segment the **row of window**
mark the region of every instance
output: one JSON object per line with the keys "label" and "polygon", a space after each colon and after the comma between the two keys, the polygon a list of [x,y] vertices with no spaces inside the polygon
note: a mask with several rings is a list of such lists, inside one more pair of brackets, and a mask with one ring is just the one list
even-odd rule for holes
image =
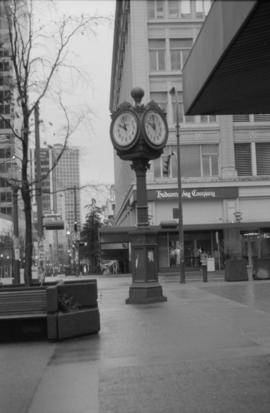
{"label": "row of window", "polygon": [[[150,72],[171,71],[181,71],[192,47],[193,42],[193,38],[185,38],[179,39],[175,38],[166,40],[164,39],[149,39],[149,46],[150,68]],[[169,50],[169,58],[166,58],[166,51]]]}
{"label": "row of window", "polygon": [[[218,176],[218,145],[214,144],[209,144],[205,145],[185,145],[181,146],[180,156],[181,174],[182,177],[197,177]],[[177,177],[177,146],[169,146],[166,147],[162,156],[154,161],[154,175],[156,178],[163,177]]]}
{"label": "row of window", "polygon": [[[213,177],[219,175],[219,146],[216,144],[206,144],[202,145],[181,145],[180,155],[181,175],[183,178],[194,177]],[[235,166],[238,176],[253,176],[270,175],[270,142],[258,143],[253,142],[251,143],[237,143],[234,145],[235,157]],[[158,178],[162,177],[167,178],[177,178],[177,146],[167,146],[162,156],[158,159],[154,160],[154,177]]]}
{"label": "row of window", "polygon": [[168,114],[167,119],[169,124],[173,123],[174,125],[176,122],[176,117],[177,105],[178,107],[178,119],[180,123],[187,123],[185,124],[192,123],[216,123],[216,115],[212,115],[188,116],[184,115],[183,97],[183,93],[181,92],[178,93],[178,106],[174,97],[170,96],[169,92],[151,92],[150,95],[150,99],[153,100]]}
{"label": "row of window", "polygon": [[208,13],[211,6],[211,0],[147,0],[148,10],[148,19],[182,19],[195,17],[197,18],[201,18],[205,17]]}
{"label": "row of window", "polygon": [[233,115],[233,122],[237,123],[244,122],[269,122],[270,120],[270,114],[253,114],[255,115],[249,114],[242,114],[240,115]]}

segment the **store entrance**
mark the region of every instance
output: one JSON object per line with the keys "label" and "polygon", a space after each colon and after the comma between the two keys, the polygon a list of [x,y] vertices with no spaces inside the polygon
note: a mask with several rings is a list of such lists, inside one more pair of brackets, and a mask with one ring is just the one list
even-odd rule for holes
{"label": "store entrance", "polygon": [[[223,269],[223,231],[190,231],[184,233],[184,256],[185,270],[200,270],[200,256],[201,252],[206,253],[209,258],[214,258],[215,269]],[[180,265],[179,233],[175,232],[167,232],[169,233],[160,234],[159,239],[159,267],[161,271],[168,270],[168,269],[173,270]]]}

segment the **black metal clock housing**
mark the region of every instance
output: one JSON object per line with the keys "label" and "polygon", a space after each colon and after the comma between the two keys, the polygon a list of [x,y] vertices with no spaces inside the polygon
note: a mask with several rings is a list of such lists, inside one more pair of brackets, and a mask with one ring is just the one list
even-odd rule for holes
{"label": "black metal clock housing", "polygon": [[146,106],[142,121],[142,125],[143,131],[147,144],[153,149],[162,149],[166,144],[168,137],[168,128],[164,112],[160,108],[156,103],[152,101]]}
{"label": "black metal clock housing", "polygon": [[116,112],[112,116],[112,120],[110,130],[110,134],[113,145],[117,150],[123,151],[127,151],[134,147],[139,139],[140,131],[139,119],[137,114],[134,110],[132,105],[127,102],[123,102],[118,108]]}

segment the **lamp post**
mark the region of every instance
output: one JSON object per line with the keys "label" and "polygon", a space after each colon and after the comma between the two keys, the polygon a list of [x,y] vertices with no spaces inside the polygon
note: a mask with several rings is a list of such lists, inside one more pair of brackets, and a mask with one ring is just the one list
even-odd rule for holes
{"label": "lamp post", "polygon": [[177,90],[174,86],[169,92],[171,95],[175,97],[176,107],[176,127],[177,149],[177,169],[178,191],[178,215],[179,237],[180,259],[180,283],[185,283],[185,277],[184,254],[184,243],[183,220],[182,197],[181,171],[180,162],[180,137],[179,114],[179,103]]}
{"label": "lamp post", "polygon": [[39,127],[40,123],[39,114],[39,107],[37,103],[34,109],[35,127],[35,152],[36,174],[36,192],[37,214],[37,224],[38,246],[38,275],[40,280],[42,281],[44,276],[44,242],[43,219],[42,194],[42,181],[41,171],[40,148],[40,134]]}

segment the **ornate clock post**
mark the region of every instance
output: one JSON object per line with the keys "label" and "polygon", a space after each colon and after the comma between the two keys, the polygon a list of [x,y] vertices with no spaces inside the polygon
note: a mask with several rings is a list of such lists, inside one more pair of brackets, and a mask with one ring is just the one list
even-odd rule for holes
{"label": "ornate clock post", "polygon": [[137,228],[130,232],[132,272],[132,284],[129,290],[129,297],[125,302],[129,304],[134,304],[166,301],[168,299],[163,296],[162,288],[158,281],[157,232],[149,227],[146,182],[146,172],[150,165],[148,161],[160,157],[168,138],[168,129],[165,115],[158,105],[152,101],[145,106],[140,103],[145,92],[140,88],[135,88],[130,92],[135,102],[135,107],[127,102],[122,103],[112,115],[112,120],[110,132],[113,145],[121,159],[132,161],[132,169],[134,169],[136,175],[137,197]]}

